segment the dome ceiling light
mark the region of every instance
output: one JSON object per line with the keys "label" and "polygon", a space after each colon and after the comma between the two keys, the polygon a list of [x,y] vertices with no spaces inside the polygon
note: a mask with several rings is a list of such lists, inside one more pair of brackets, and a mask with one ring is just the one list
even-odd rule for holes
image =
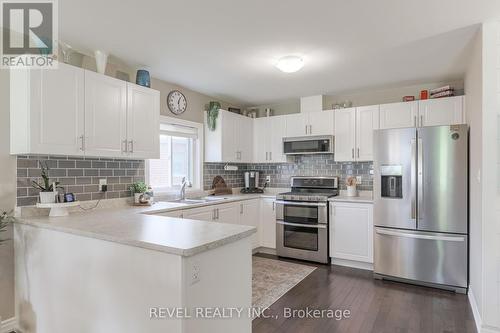
{"label": "dome ceiling light", "polygon": [[277,68],[283,72],[287,73],[291,73],[299,71],[304,65],[304,62],[302,58],[298,56],[287,56],[280,58],[275,65]]}

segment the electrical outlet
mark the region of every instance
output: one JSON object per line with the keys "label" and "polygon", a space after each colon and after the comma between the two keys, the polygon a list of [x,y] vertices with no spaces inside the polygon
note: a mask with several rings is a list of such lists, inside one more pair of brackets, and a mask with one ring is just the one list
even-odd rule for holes
{"label": "electrical outlet", "polygon": [[200,266],[198,263],[194,263],[192,264],[191,273],[191,285],[192,285],[200,281]]}
{"label": "electrical outlet", "polygon": [[107,179],[99,179],[99,191],[102,192],[106,192],[107,190]]}
{"label": "electrical outlet", "polygon": [[266,183],[270,183],[271,179],[272,178],[268,175],[267,177],[266,175]]}
{"label": "electrical outlet", "polygon": [[361,184],[362,181],[362,177],[360,176],[356,176],[356,180],[357,184]]}

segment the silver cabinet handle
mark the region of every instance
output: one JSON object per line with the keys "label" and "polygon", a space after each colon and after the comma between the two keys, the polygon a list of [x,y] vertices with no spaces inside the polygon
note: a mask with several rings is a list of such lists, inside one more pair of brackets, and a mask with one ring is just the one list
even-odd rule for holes
{"label": "silver cabinet handle", "polygon": [[309,125],[309,134],[312,134],[312,125]]}
{"label": "silver cabinet handle", "polygon": [[275,201],[273,201],[272,210],[275,211]]}
{"label": "silver cabinet handle", "polygon": [[84,135],[81,135],[79,138],[81,141],[80,151],[84,151],[85,149],[85,139]]}
{"label": "silver cabinet handle", "polygon": [[352,148],[352,158],[353,160],[355,156],[354,155],[354,148]]}
{"label": "silver cabinet handle", "polygon": [[417,116],[414,116],[414,127],[417,127]]}
{"label": "silver cabinet handle", "polygon": [[132,153],[134,152],[134,142],[135,141],[131,140],[129,142],[130,147],[129,152]]}
{"label": "silver cabinet handle", "polygon": [[128,144],[127,140],[123,140],[122,143],[122,151],[123,153],[127,153],[128,148]]}
{"label": "silver cabinet handle", "polygon": [[240,204],[240,214],[243,214],[243,204]]}
{"label": "silver cabinet handle", "polygon": [[272,152],[269,152],[269,156],[270,156],[269,160],[272,161]]}
{"label": "silver cabinet handle", "polygon": [[360,155],[360,149],[358,146],[357,151],[357,156],[359,159]]}
{"label": "silver cabinet handle", "polygon": [[420,127],[423,127],[424,126],[423,121],[423,115],[420,115]]}
{"label": "silver cabinet handle", "polygon": [[462,242],[466,239],[465,238],[464,236],[437,236],[422,234],[417,234],[401,232],[397,232],[388,230],[376,229],[376,233],[379,234],[383,235],[403,237],[417,239],[434,240],[441,241],[445,241]]}
{"label": "silver cabinet handle", "polygon": [[266,152],[266,162],[268,159],[268,152]]}
{"label": "silver cabinet handle", "polygon": [[305,125],[305,133],[307,136],[308,132],[308,127],[309,126]]}

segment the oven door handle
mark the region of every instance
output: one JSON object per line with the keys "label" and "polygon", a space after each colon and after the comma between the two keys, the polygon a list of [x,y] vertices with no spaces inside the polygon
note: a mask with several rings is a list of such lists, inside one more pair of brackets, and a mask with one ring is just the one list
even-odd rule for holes
{"label": "oven door handle", "polygon": [[316,224],[312,225],[304,224],[293,223],[281,221],[276,221],[277,224],[289,226],[293,226],[310,228],[321,229],[326,229],[328,225],[324,224]]}
{"label": "oven door handle", "polygon": [[319,207],[326,207],[327,205],[327,203],[323,202],[302,202],[290,201],[276,200],[275,203],[278,204],[288,205],[299,206]]}

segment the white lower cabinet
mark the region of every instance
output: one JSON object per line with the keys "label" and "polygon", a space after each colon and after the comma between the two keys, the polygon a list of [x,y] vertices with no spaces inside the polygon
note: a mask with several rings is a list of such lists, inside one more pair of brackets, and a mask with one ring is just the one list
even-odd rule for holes
{"label": "white lower cabinet", "polygon": [[215,208],[216,209],[215,216],[216,214],[215,221],[218,222],[230,224],[239,224],[239,218],[240,220],[239,211],[239,207],[238,203],[228,203],[230,204],[216,205]]}
{"label": "white lower cabinet", "polygon": [[370,203],[330,202],[330,258],[337,259],[368,263],[373,263],[373,205]]}
{"label": "white lower cabinet", "polygon": [[276,221],[275,202],[275,198],[261,198],[260,221],[260,245],[263,247],[274,249],[276,248]]}
{"label": "white lower cabinet", "polygon": [[187,219],[199,220],[204,221],[213,221],[215,216],[213,207],[202,207],[204,208],[190,209],[182,211],[180,217]]}
{"label": "white lower cabinet", "polygon": [[257,228],[257,233],[252,235],[252,245],[253,249],[263,246],[269,248],[275,248],[276,229],[275,216],[275,207],[273,198],[254,198],[256,199],[245,200],[223,204],[212,205],[198,208],[184,209],[157,214],[163,216],[213,222],[218,222],[230,224],[236,224],[252,226]]}
{"label": "white lower cabinet", "polygon": [[260,199],[256,199],[254,200],[246,200],[239,203],[240,212],[239,224],[244,225],[252,226],[257,228],[258,232],[252,235],[252,248],[256,248],[260,246],[259,231],[260,218],[259,213]]}

